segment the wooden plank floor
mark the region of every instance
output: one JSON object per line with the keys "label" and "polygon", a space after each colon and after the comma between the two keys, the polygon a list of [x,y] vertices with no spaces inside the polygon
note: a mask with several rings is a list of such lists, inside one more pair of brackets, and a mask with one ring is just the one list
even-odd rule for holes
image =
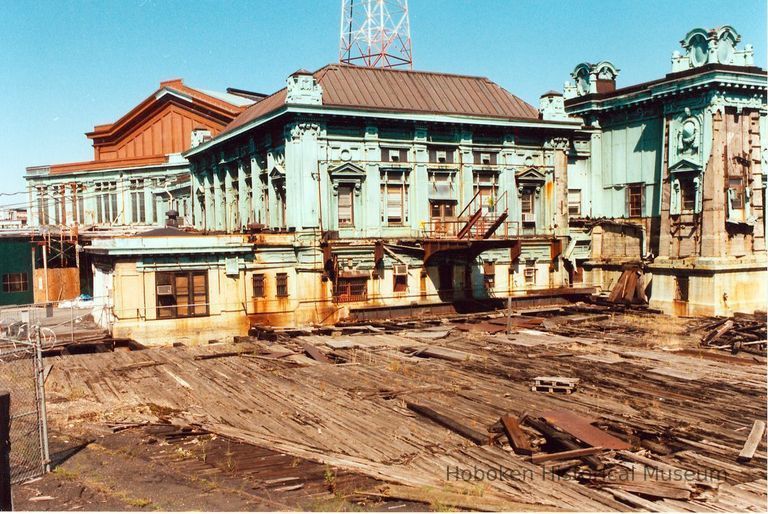
{"label": "wooden plank floor", "polygon": [[[630,442],[637,453],[678,468],[718,478],[719,493],[708,498],[656,501],[660,510],[766,510],[765,490],[766,458],[764,440],[750,463],[736,462],[754,420],[766,418],[766,366],[764,360],[748,358],[736,364],[708,357],[692,344],[695,339],[681,320],[661,316],[637,318],[628,314],[597,322],[581,322],[583,338],[522,329],[512,336],[452,331],[447,337],[422,339],[389,334],[347,335],[337,338],[353,344],[325,344],[331,336],[304,338],[341,364],[324,365],[311,360],[262,359],[257,355],[272,353],[278,346],[262,342],[49,358],[54,365],[47,384],[50,418],[57,427],[76,427],[95,422],[167,419],[178,423],[195,424],[222,435],[284,453],[360,473],[387,482],[465,492],[482,487],[484,497],[554,509],[575,510],[643,510],[613,494],[577,479],[553,481],[527,459],[514,454],[508,446],[478,446],[405,408],[408,400],[449,414],[464,425],[483,432],[501,417],[561,408],[597,421],[597,425]],[[448,469],[497,469],[501,466],[518,471],[525,479],[487,481],[478,483],[450,480]],[[533,377],[554,375],[580,379],[577,391],[569,395],[530,391]],[[430,345],[468,354],[462,361],[412,355],[409,349]],[[195,356],[238,351],[252,353],[199,360]],[[615,453],[607,454],[611,466],[632,466]],[[298,340],[282,342],[279,349],[302,351]],[[557,317],[548,319],[548,330],[560,334]],[[659,367],[675,373],[658,373]]]}

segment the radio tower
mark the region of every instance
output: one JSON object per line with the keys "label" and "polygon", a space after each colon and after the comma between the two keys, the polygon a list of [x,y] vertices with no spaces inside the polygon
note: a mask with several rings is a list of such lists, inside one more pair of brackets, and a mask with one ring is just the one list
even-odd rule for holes
{"label": "radio tower", "polygon": [[406,66],[411,70],[413,65],[407,0],[342,0],[339,59],[341,63],[372,67],[392,68]]}

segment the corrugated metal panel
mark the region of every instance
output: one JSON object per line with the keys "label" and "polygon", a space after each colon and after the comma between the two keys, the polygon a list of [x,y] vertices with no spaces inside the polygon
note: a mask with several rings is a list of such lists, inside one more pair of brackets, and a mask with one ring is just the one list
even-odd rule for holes
{"label": "corrugated metal panel", "polygon": [[[513,119],[538,119],[538,111],[532,106],[486,78],[437,73],[361,67],[335,64],[326,66],[313,74],[323,88],[323,105],[327,107],[341,107],[350,109],[459,115]],[[250,107],[227,126],[224,132],[228,132],[284,106],[287,91],[284,89]]]}

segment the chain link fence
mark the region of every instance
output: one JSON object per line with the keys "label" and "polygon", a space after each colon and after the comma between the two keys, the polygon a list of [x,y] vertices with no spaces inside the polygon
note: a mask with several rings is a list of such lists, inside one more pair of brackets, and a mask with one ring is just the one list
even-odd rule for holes
{"label": "chain link fence", "polygon": [[41,328],[27,320],[6,319],[0,321],[0,391],[10,391],[10,443],[11,482],[16,483],[39,476],[48,471],[49,459],[44,388],[44,372],[41,347]]}

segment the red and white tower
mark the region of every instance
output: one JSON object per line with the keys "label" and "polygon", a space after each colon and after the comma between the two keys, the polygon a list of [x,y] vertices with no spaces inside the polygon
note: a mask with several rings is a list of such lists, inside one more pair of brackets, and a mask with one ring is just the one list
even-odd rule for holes
{"label": "red and white tower", "polygon": [[413,63],[407,0],[342,0],[339,61],[343,63],[371,67],[392,68],[406,66],[412,69]]}

